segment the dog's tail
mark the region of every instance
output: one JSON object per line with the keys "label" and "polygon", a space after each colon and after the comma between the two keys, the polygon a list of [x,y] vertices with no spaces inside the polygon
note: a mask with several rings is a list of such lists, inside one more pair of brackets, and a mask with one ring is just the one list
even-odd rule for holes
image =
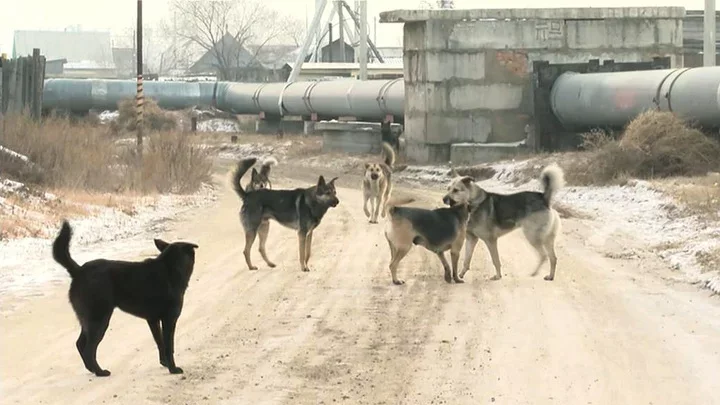
{"label": "dog's tail", "polygon": [[243,188],[241,184],[241,180],[245,173],[256,163],[257,159],[253,157],[240,160],[236,169],[233,176],[233,185],[234,189],[241,199],[243,199],[246,197],[247,193]]}
{"label": "dog's tail", "polygon": [[548,207],[551,205],[554,194],[564,186],[564,172],[557,164],[553,163],[545,167],[540,175],[540,179],[543,186],[543,197]]}
{"label": "dog's tail", "polygon": [[271,156],[271,157],[266,158],[263,162],[261,166],[260,174],[266,177],[268,177],[272,166],[274,166],[278,164],[278,162],[276,158]]}
{"label": "dog's tail", "polygon": [[52,251],[54,260],[65,268],[73,279],[78,275],[80,267],[72,258],[69,251],[69,246],[72,235],[72,230],[68,222],[65,220],[58,235],[53,244]]}
{"label": "dog's tail", "polygon": [[390,215],[392,215],[396,207],[414,202],[416,198],[408,197],[404,197],[402,198],[392,198],[386,203],[386,207],[387,211]]}
{"label": "dog's tail", "polygon": [[395,152],[391,145],[390,144],[386,142],[382,142],[382,146],[384,158],[384,163],[391,168],[391,171],[393,168],[395,163],[396,157]]}

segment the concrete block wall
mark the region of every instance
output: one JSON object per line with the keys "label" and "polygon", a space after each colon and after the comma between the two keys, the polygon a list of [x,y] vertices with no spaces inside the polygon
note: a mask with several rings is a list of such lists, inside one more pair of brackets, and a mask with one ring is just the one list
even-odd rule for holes
{"label": "concrete block wall", "polygon": [[524,129],[532,120],[532,62],[544,59],[553,63],[585,62],[591,59],[613,59],[618,62],[651,60],[654,56],[670,56],[675,67],[682,64],[682,28],[683,8],[646,8],[463,10],[400,10],[381,13],[381,21],[404,23],[405,133],[408,158],[419,163],[436,163],[451,160],[451,144],[496,143],[518,142],[526,136]]}

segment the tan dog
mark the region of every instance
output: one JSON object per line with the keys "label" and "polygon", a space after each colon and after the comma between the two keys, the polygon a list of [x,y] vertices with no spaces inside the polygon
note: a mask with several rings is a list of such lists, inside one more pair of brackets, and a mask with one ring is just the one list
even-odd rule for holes
{"label": "tan dog", "polygon": [[[376,163],[366,162],[362,184],[364,202],[363,206],[365,214],[369,219],[369,223],[377,223],[379,213],[384,218],[387,213],[387,203],[390,197],[392,190],[392,180],[391,178],[396,157],[393,149],[387,142],[382,142],[384,161],[380,163]],[[370,202],[370,209],[368,209],[368,202]]]}
{"label": "tan dog", "polygon": [[552,207],[553,198],[564,183],[564,173],[559,166],[553,164],[545,167],[540,176],[540,181],[543,188],[543,192],[526,191],[509,194],[500,194],[484,191],[470,176],[458,176],[451,181],[448,187],[448,194],[443,198],[443,202],[451,206],[462,203],[469,203],[471,212],[467,225],[464,263],[460,278],[468,271],[474,250],[478,241],[483,240],[489,250],[496,272],[492,279],[497,280],[502,278],[497,242],[500,237],[518,228],[522,229],[527,240],[539,254],[540,260],[532,276],[537,274],[549,256],[550,262],[550,274],[544,278],[549,281],[554,279],[557,261],[555,250],[555,241],[560,232],[561,223],[559,215]]}
{"label": "tan dog", "polygon": [[[420,245],[433,252],[439,257],[444,269],[444,277],[447,282],[464,283],[458,274],[458,263],[460,254],[466,234],[466,225],[469,213],[467,204],[456,204],[448,208],[428,209],[398,206],[414,201],[411,197],[403,200],[393,200],[388,203],[389,212],[385,234],[391,253],[391,260],[389,267],[393,283],[397,285],[405,284],[403,280],[397,278],[397,269],[401,260],[405,257],[414,245]],[[445,253],[449,249],[451,253],[452,270],[445,257]]]}

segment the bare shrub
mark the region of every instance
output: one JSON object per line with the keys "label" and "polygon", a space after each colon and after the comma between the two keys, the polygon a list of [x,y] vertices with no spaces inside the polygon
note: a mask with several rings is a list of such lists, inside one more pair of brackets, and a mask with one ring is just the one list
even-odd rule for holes
{"label": "bare shrub", "polygon": [[688,176],[704,174],[715,169],[720,162],[720,144],[696,129],[690,127],[681,119],[669,112],[647,111],[639,115],[628,125],[621,138],[617,141],[604,132],[596,132],[585,136],[583,146],[588,151],[567,163],[566,177],[569,184],[597,184],[622,183],[631,177],[648,179],[675,176]]}
{"label": "bare shrub", "polygon": [[[155,100],[150,98],[145,98],[143,109],[143,122],[145,130],[154,131],[171,131],[177,129],[178,124],[173,114],[160,108]],[[137,125],[137,118],[136,101],[133,99],[125,99],[118,104],[118,118],[111,124],[111,128],[117,133],[136,131]]]}
{"label": "bare shrub", "polygon": [[52,117],[44,119],[41,123],[35,122],[25,116],[12,116],[0,121],[0,145],[27,156],[37,169],[31,171],[26,168],[30,165],[0,156],[0,173],[29,184],[35,184],[53,188],[71,189],[103,192],[107,191],[170,192],[186,193],[196,191],[202,183],[210,178],[212,165],[209,155],[191,142],[190,135],[173,132],[154,133],[148,136],[141,165],[134,155],[135,145],[118,146],[102,127],[93,126],[85,122],[72,123],[68,118]]}

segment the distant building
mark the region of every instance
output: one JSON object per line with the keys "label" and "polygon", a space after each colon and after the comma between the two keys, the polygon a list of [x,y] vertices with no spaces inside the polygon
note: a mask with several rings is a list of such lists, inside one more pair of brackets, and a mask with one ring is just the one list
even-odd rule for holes
{"label": "distant building", "polygon": [[[703,66],[704,21],[703,23],[704,14],[704,10],[686,10],[686,14],[683,20],[683,67],[698,67]],[[717,42],[720,38],[720,24],[716,24],[716,65],[720,65],[720,58],[718,58],[718,44]],[[716,12],[716,22],[720,16],[720,12]]]}
{"label": "distant building", "polygon": [[[112,53],[113,59],[116,69],[116,76],[119,78],[126,79],[135,77],[136,73],[136,67],[135,50],[132,48],[126,48],[112,47]],[[143,69],[145,73],[148,70]]]}
{"label": "distant building", "polygon": [[[385,63],[398,64],[402,65],[403,61],[403,47],[377,47],[378,51],[382,57]],[[369,51],[369,62],[380,62],[375,56],[373,52]]]}
{"label": "distant building", "polygon": [[[341,43],[338,38],[331,43],[321,48],[321,62],[329,63],[340,62],[351,63],[355,61],[355,51],[353,47],[346,43]],[[343,57],[343,51],[345,56]]]}
{"label": "distant building", "polygon": [[[46,57],[46,61],[53,61],[52,68],[46,70],[46,75],[50,77],[105,78],[117,78],[116,68],[111,45],[111,37],[109,32],[85,31],[15,31],[13,43],[13,58],[32,54],[33,48],[39,48],[42,55]],[[58,62],[62,60],[66,61],[64,63]]]}

